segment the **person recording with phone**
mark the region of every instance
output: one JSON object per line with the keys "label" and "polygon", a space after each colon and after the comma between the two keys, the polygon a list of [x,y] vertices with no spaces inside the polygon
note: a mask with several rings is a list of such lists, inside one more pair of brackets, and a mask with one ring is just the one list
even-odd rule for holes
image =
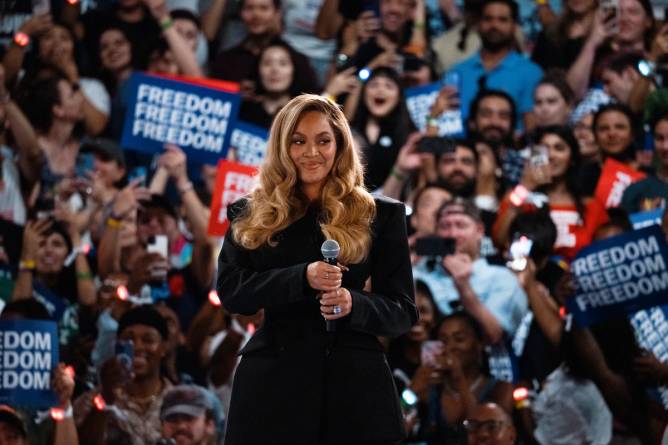
{"label": "person recording with phone", "polygon": [[578,100],[584,96],[590,85],[600,80],[601,72],[601,67],[605,65],[605,60],[619,53],[626,52],[650,53],[655,24],[652,3],[648,0],[609,0],[599,2],[599,8],[594,16],[592,28],[577,57],[568,70],[567,79]]}
{"label": "person recording with phone", "polygon": [[124,437],[124,443],[131,445],[153,444],[161,437],[160,409],[166,393],[173,385],[161,373],[161,363],[166,352],[169,333],[166,319],[151,305],[140,305],[126,312],[119,320],[116,341],[116,354],[104,362],[100,370],[100,385],[82,394],[74,403],[74,415],[80,437],[91,438],[98,437],[104,440],[119,440]]}
{"label": "person recording with phone", "polygon": [[466,434],[462,422],[473,414],[479,403],[490,402],[498,404],[508,412],[512,412],[512,384],[500,381],[489,375],[486,355],[484,351],[485,339],[480,325],[472,316],[465,312],[456,312],[445,317],[435,329],[437,341],[431,354],[423,354],[424,362],[415,374],[410,386],[422,401],[420,438],[431,444],[451,443],[462,444],[466,443]]}
{"label": "person recording with phone", "polygon": [[414,268],[415,280],[420,279],[427,284],[441,312],[447,315],[461,308],[467,312],[481,325],[486,341],[492,344],[498,343],[506,336],[512,336],[527,310],[527,297],[514,274],[505,267],[489,264],[485,258],[480,256],[480,248],[484,233],[484,225],[478,208],[472,202],[457,198],[444,204],[437,213],[436,235],[450,241],[447,248],[439,254],[432,252],[432,257],[439,259],[439,263],[430,271],[425,261]]}
{"label": "person recording with phone", "polygon": [[555,253],[569,259],[573,258],[579,249],[590,243],[596,228],[607,220],[607,214],[604,208],[597,200],[583,196],[579,182],[580,151],[577,141],[569,128],[561,126],[550,126],[539,129],[534,136],[536,143],[532,148],[532,157],[526,162],[522,181],[503,198],[493,230],[495,243],[501,249],[510,242],[508,228],[512,221],[521,211],[522,207],[534,207],[539,204],[547,206],[551,217],[557,228],[558,235],[554,246]]}
{"label": "person recording with phone", "polygon": [[[260,171],[258,184],[250,194],[227,209],[231,223],[219,259],[217,290],[224,308],[230,312],[251,315],[264,308],[266,321],[241,351],[242,358],[235,374],[225,440],[225,444],[334,443],[359,442],[384,444],[397,443],[405,436],[402,415],[393,381],[377,336],[395,337],[406,333],[417,320],[403,205],[387,198],[371,196],[363,186],[363,170],[345,117],[337,105],[320,96],[302,95],[290,101],[277,115],[269,138],[266,161]],[[321,260],[334,239],[340,247],[336,265]],[[289,399],[291,410],[280,409]]]}

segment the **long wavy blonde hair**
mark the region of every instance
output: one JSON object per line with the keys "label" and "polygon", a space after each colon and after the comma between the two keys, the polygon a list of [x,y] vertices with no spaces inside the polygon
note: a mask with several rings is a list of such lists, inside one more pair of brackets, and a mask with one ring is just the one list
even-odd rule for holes
{"label": "long wavy blonde hair", "polygon": [[299,187],[298,171],[289,154],[292,136],[299,121],[305,113],[313,111],[324,113],[332,128],[337,146],[334,163],[321,192],[319,225],[326,238],[336,240],[341,248],[338,260],[344,264],[359,263],[367,257],[371,243],[370,226],[376,211],[374,199],[363,186],[363,168],[355,148],[348,123],[343,113],[336,104],[321,96],[306,94],[292,99],[276,116],[272,125],[267,148],[267,156],[260,170],[258,184],[250,194],[244,210],[232,223],[232,233],[235,239],[242,247],[253,250],[265,244],[275,247],[277,243],[273,236],[287,227],[306,213],[309,203]]}

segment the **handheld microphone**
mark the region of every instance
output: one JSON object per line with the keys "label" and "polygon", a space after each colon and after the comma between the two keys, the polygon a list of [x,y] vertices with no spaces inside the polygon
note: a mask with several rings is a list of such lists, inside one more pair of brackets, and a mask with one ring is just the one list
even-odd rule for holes
{"label": "handheld microphone", "polygon": [[[340,252],[340,247],[337,241],[329,239],[324,241],[321,247],[321,253],[326,263],[333,265],[337,265],[337,258]],[[336,332],[336,325],[335,320],[326,320],[326,332]]]}

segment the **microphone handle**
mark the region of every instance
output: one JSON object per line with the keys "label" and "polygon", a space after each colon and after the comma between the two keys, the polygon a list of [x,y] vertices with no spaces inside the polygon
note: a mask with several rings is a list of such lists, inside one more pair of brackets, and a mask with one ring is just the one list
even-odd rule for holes
{"label": "microphone handle", "polygon": [[[336,320],[326,320],[326,331],[329,332],[335,332],[336,330]],[[329,264],[333,265],[337,265],[337,258],[325,258],[324,261]]]}

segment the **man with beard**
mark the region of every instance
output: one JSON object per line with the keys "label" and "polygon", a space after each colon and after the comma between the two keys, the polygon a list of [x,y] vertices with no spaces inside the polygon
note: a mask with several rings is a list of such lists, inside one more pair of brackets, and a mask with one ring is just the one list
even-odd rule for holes
{"label": "man with beard", "polygon": [[195,385],[180,385],[170,389],[165,395],[160,412],[162,438],[170,440],[176,445],[207,445],[215,443],[216,432],[212,404],[205,390]]}
{"label": "man with beard", "polygon": [[458,196],[466,199],[472,198],[476,190],[476,179],[478,167],[478,157],[477,153],[470,143],[462,140],[456,140],[454,143],[454,150],[445,151],[439,154],[437,160],[437,166],[438,182],[454,196]]}
{"label": "man with beard", "polygon": [[541,68],[527,59],[516,50],[515,30],[517,25],[518,7],[514,0],[486,0],[483,5],[479,28],[479,32],[482,42],[482,49],[470,58],[454,66],[452,70],[460,75],[459,91],[461,108],[464,120],[468,117],[467,112],[473,99],[479,91],[492,88],[506,92],[516,104],[526,127],[530,127],[533,105],[533,91],[543,75]]}
{"label": "man with beard", "polygon": [[515,104],[508,94],[499,90],[483,90],[478,93],[471,104],[468,123],[468,130],[475,138],[490,146],[499,160],[502,168],[504,183],[505,187],[511,187],[520,182],[524,166],[525,159],[521,152],[515,149],[513,140],[514,124],[516,120],[516,111]]}

